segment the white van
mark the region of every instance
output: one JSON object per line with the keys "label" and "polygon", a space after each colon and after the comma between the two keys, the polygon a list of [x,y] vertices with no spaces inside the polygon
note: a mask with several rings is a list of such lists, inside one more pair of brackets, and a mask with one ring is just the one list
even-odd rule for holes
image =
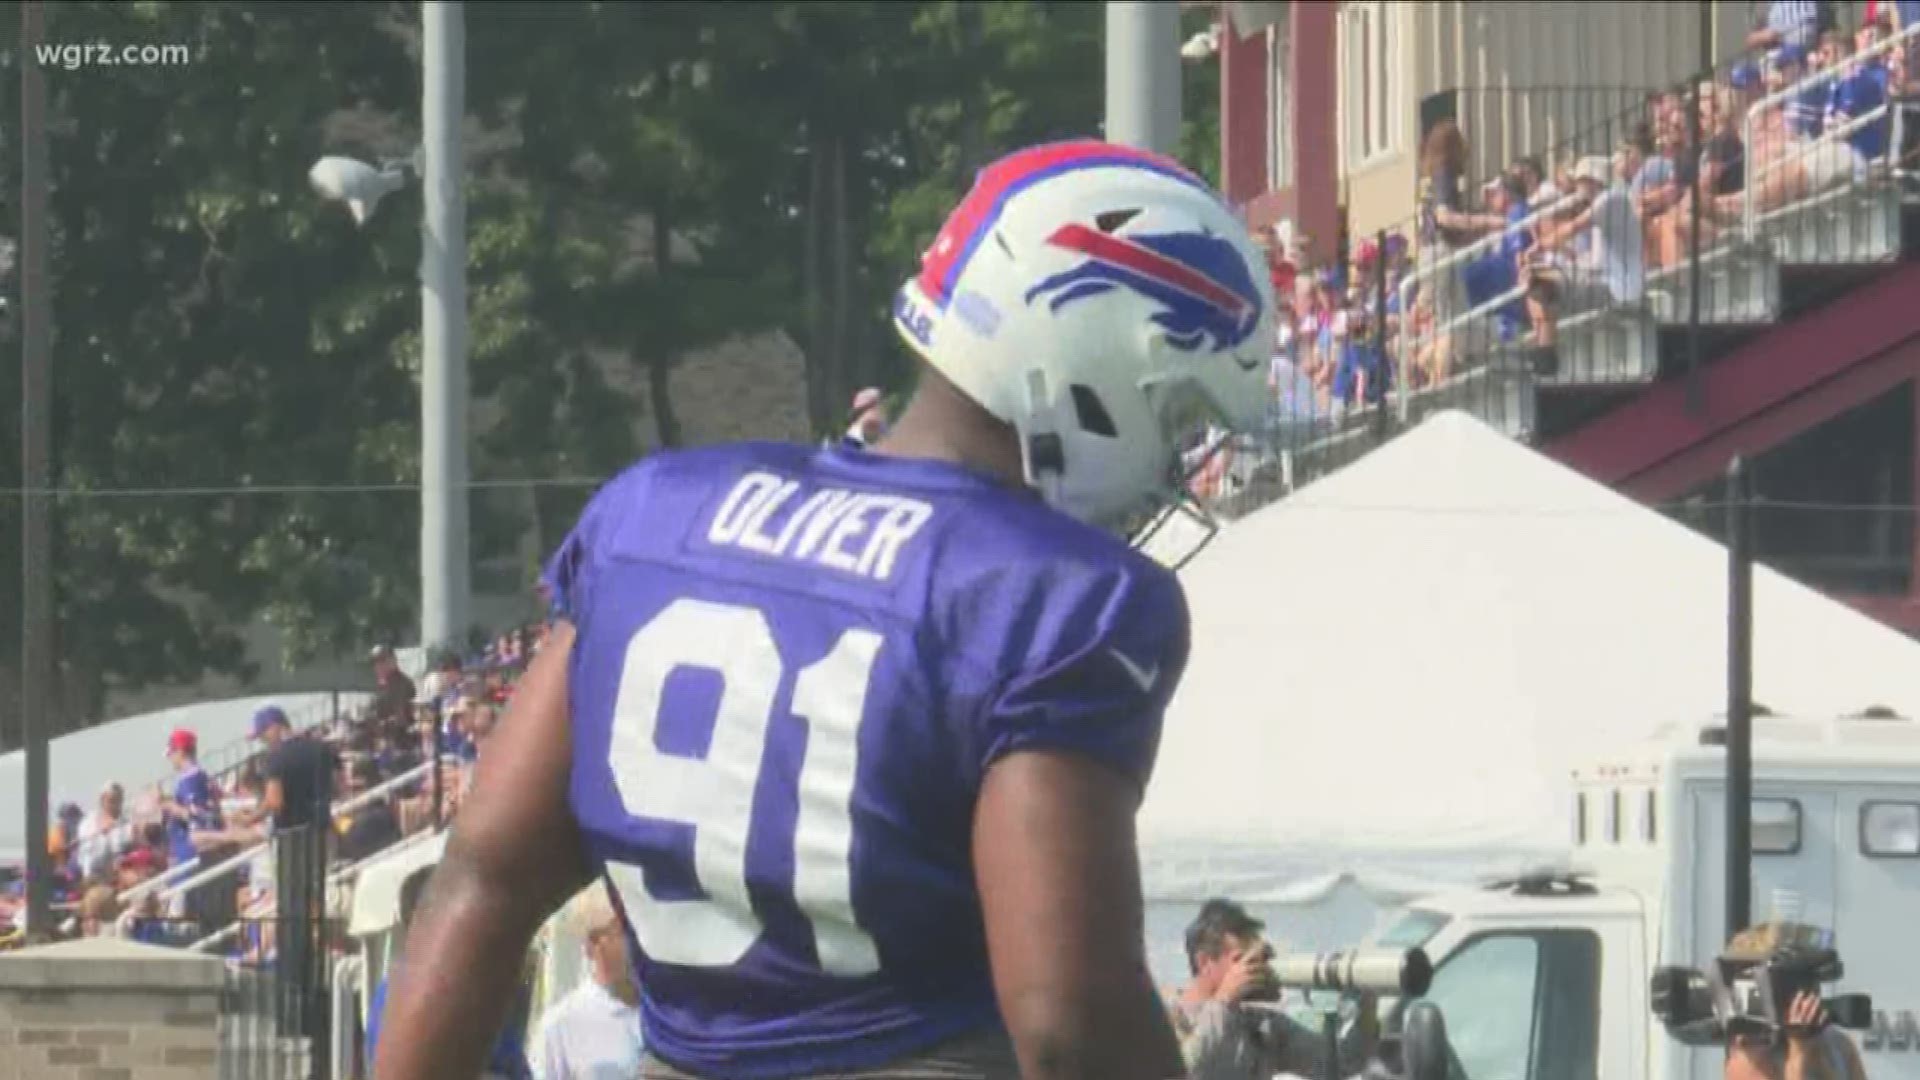
{"label": "white van", "polygon": [[[1576,771],[1571,821],[1577,873],[1557,873],[1414,901],[1373,938],[1379,947],[1424,947],[1436,968],[1428,999],[1442,1008],[1457,1065],[1454,1080],[1718,1080],[1724,1060],[1714,1049],[1690,1049],[1673,1040],[1649,1010],[1649,976],[1661,965],[1707,966],[1725,941],[1725,752],[1717,727],[1649,744],[1640,751]],[[1859,992],[1873,996],[1874,1028],[1854,1033],[1872,1080],[1920,1080],[1920,733],[1920,725],[1900,719],[1793,720],[1766,718],[1754,722],[1752,921],[1787,918],[1832,929],[1846,972],[1824,993]]]}

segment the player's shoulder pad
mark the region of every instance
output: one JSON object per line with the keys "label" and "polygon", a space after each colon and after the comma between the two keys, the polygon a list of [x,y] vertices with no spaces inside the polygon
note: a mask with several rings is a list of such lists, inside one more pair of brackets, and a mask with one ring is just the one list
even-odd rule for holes
{"label": "player's shoulder pad", "polygon": [[704,500],[717,482],[731,484],[745,468],[770,466],[793,468],[805,460],[806,449],[785,444],[749,442],[655,451],[630,465],[598,490],[579,519],[583,539],[596,546],[617,542],[624,523],[641,515],[664,511],[677,503]]}
{"label": "player's shoulder pad", "polygon": [[1004,676],[1038,671],[1111,649],[1145,672],[1165,671],[1176,675],[1186,660],[1189,622],[1184,592],[1174,573],[1113,535],[1033,503],[1030,509],[1009,513],[993,524],[993,537],[981,537],[981,546],[994,552],[991,560],[967,561],[946,593],[941,622],[948,646]]}
{"label": "player's shoulder pad", "polygon": [[543,576],[554,602],[555,613],[578,619],[588,598],[593,572],[623,549],[658,533],[658,522],[686,520],[718,483],[730,483],[749,467],[795,467],[804,462],[809,450],[788,444],[750,442],[656,451],[634,462],[602,486],[589,501],[573,529],[551,559]]}

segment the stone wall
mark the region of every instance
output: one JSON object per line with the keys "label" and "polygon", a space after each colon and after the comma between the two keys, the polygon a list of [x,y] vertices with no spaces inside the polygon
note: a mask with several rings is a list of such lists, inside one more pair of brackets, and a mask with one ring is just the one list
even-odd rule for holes
{"label": "stone wall", "polygon": [[221,961],[200,955],[110,939],[92,939],[0,955],[0,1080],[209,1080],[216,1075],[220,992],[224,975]]}

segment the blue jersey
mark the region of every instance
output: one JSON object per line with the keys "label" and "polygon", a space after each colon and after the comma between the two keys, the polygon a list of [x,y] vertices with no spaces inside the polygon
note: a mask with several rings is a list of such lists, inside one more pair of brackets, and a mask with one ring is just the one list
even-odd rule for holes
{"label": "blue jersey", "polygon": [[974,808],[985,770],[1011,751],[1049,749],[1082,753],[1145,785],[1156,752],[1164,706],[1186,663],[1188,614],[1176,579],[1116,538],[1058,514],[1033,497],[951,464],[878,456],[853,449],[750,444],[650,456],[597,494],[547,569],[558,610],[578,628],[570,664],[572,736],[571,806],[591,855],[611,884],[632,935],[645,1039],[650,1051],[686,1072],[751,1080],[866,1069],[999,1024],[970,852]]}
{"label": "blue jersey", "polygon": [[175,776],[172,798],[186,813],[186,817],[172,817],[168,820],[169,860],[176,865],[196,857],[197,853],[189,837],[193,829],[211,830],[220,828],[222,815],[209,778],[197,764]]}

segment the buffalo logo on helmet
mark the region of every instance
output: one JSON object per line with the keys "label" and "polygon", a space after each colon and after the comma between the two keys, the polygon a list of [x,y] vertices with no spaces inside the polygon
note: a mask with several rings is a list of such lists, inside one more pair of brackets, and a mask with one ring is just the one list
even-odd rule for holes
{"label": "buffalo logo on helmet", "polygon": [[1168,343],[1185,352],[1236,350],[1256,331],[1262,311],[1262,299],[1239,250],[1225,238],[1203,232],[1175,232],[1119,237],[1079,223],[1069,223],[1053,232],[1048,244],[1084,256],[1076,266],[1046,278],[1026,293],[1028,304],[1045,297],[1051,312],[1086,298],[1124,288],[1148,299],[1161,309],[1151,319],[1165,332]]}

